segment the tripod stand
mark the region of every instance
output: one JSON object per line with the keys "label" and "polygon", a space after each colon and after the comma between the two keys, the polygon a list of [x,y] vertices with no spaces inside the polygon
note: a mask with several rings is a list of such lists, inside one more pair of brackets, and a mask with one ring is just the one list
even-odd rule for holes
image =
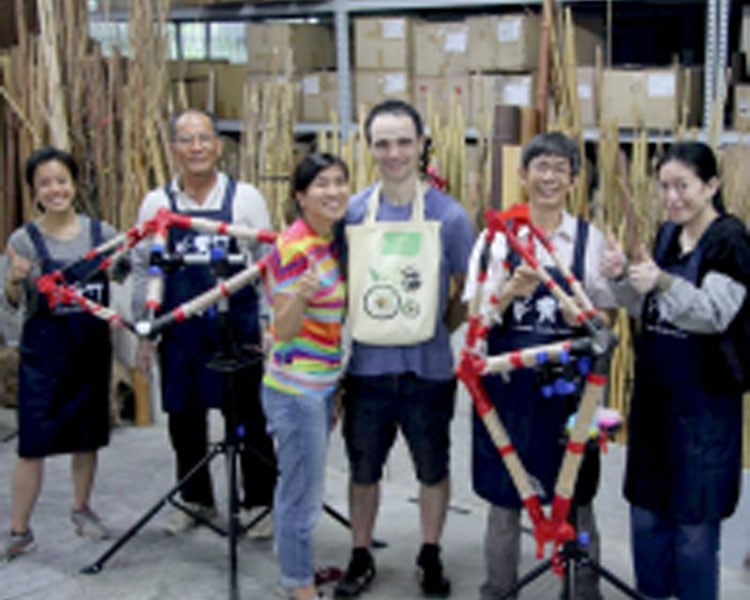
{"label": "tripod stand", "polygon": [[576,538],[567,542],[549,558],[532,569],[520,578],[517,584],[503,595],[500,600],[506,600],[514,598],[525,587],[550,570],[562,570],[563,576],[563,588],[560,596],[561,600],[575,600],[575,576],[578,569],[583,568],[591,569],[627,596],[639,600],[646,600],[643,596],[590,556],[587,549],[588,543],[582,534]]}
{"label": "tripod stand", "polygon": [[[242,534],[257,524],[271,509],[261,513],[243,527],[239,520],[239,506],[237,490],[237,464],[241,451],[245,450],[245,430],[239,419],[235,387],[237,374],[263,359],[257,351],[249,355],[240,351],[234,344],[224,311],[220,311],[218,318],[220,335],[219,349],[209,364],[210,368],[220,373],[222,383],[223,413],[225,421],[224,440],[212,445],[210,451],[175,485],[150,508],[119,538],[93,563],[81,570],[86,574],[95,574],[101,571],[105,563],[168,503],[181,510],[197,521],[207,526],[216,533],[227,537],[229,562],[229,596],[231,600],[239,599],[237,580],[237,541]],[[225,530],[174,498],[185,484],[216,457],[222,453],[226,458],[228,524]],[[270,469],[276,468],[267,458],[252,448],[248,448]]]}
{"label": "tripod stand", "polygon": [[[239,596],[237,581],[237,541],[240,535],[257,524],[268,513],[268,509],[242,528],[239,521],[239,507],[237,489],[237,461],[241,451],[246,449],[245,442],[246,434],[244,424],[241,423],[235,385],[238,373],[263,359],[261,353],[254,349],[250,355],[241,352],[232,336],[232,329],[229,319],[229,305],[227,297],[218,301],[218,350],[208,366],[221,374],[221,384],[225,425],[224,439],[211,447],[210,451],[175,485],[165,494],[101,556],[93,563],[81,570],[87,574],[95,574],[101,571],[105,563],[143,527],[165,504],[170,503],[215,532],[228,538],[229,549],[229,600],[237,600]],[[211,522],[174,498],[186,483],[220,453],[226,456],[228,488],[228,526],[226,530]],[[216,272],[220,284],[227,272],[228,262],[225,256],[217,261]],[[270,470],[275,470],[275,465],[252,447],[248,447]],[[335,517],[340,523],[349,526],[349,522],[332,508],[324,506],[327,513]]]}

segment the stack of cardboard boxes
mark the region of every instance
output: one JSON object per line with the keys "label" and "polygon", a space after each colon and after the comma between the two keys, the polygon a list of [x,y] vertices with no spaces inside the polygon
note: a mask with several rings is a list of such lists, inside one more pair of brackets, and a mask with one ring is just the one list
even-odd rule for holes
{"label": "stack of cardboard boxes", "polygon": [[[540,31],[540,15],[528,12],[497,15],[472,16],[462,21],[423,21],[413,17],[362,17],[353,19],[353,115],[347,116],[355,119],[359,106],[369,107],[386,98],[399,98],[413,103],[426,116],[429,97],[438,114],[447,119],[454,103],[462,107],[468,126],[484,125],[496,104],[533,106]],[[285,61],[290,60],[293,76],[300,84],[300,122],[329,122],[333,112],[338,110],[338,82],[333,29],[329,25],[285,22],[260,22],[248,24],[248,65],[244,66],[204,62],[185,66],[190,103],[203,106],[210,97],[208,72],[213,72],[214,108],[221,118],[242,117],[243,84],[248,76],[260,82],[284,72]],[[684,112],[689,124],[697,123],[700,117],[701,75],[698,69],[664,68],[605,68],[601,84],[602,122],[616,121],[620,127],[673,128]],[[597,90],[593,65],[597,46],[604,46],[604,21],[576,19],[577,90],[583,128],[600,125],[595,110]],[[737,87],[737,112],[750,115],[750,88]]]}
{"label": "stack of cardboard boxes", "polygon": [[355,106],[365,105],[371,106],[386,98],[396,98],[412,102],[413,52],[414,20],[406,17],[385,17],[383,18],[357,18],[354,22],[354,84]]}
{"label": "stack of cardboard boxes", "polygon": [[247,36],[248,56],[248,68],[254,81],[262,83],[291,70],[292,83],[301,82],[301,92],[297,117],[303,121],[329,121],[331,109],[337,107],[337,96],[335,85],[331,88],[330,83],[336,81],[335,69],[336,65],[335,49],[333,31],[331,27],[323,24],[280,22],[260,22],[248,24]]}
{"label": "stack of cardboard boxes", "polygon": [[414,54],[415,58],[414,91],[414,102],[421,114],[427,116],[430,98],[442,120],[448,121],[452,105],[459,105],[467,119],[471,110],[470,93],[469,62],[469,28],[466,22],[418,23],[414,25]]}
{"label": "stack of cardboard boxes", "polygon": [[[475,125],[498,104],[532,106],[534,97],[534,72],[537,66],[540,23],[539,15],[528,13],[475,16],[462,21],[427,22],[411,18],[363,18],[355,20],[355,86],[356,104],[370,106],[386,97],[398,97],[412,102],[425,115],[430,97],[437,113],[447,119],[453,103],[462,107],[468,125]],[[579,62],[586,65],[593,64],[595,46],[602,43],[601,26],[595,27],[578,27],[576,33]],[[593,94],[584,94],[591,106],[588,110],[593,123]]]}
{"label": "stack of cardboard boxes", "polygon": [[255,81],[261,83],[284,72],[287,60],[290,66],[294,83],[301,82],[298,117],[301,121],[329,121],[331,112],[337,106],[336,75],[334,71],[336,64],[334,38],[331,27],[319,24],[278,22],[280,23],[253,23],[248,26],[248,39],[249,67]]}

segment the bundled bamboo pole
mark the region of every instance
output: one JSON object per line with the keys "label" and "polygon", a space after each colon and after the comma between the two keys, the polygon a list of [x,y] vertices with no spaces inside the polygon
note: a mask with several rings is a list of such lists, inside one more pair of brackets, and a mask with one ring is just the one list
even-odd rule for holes
{"label": "bundled bamboo pole", "polygon": [[60,93],[63,88],[60,61],[56,24],[63,17],[56,10],[54,0],[38,0],[37,3],[41,33],[39,41],[39,48],[42,65],[45,71],[45,97],[47,108],[46,118],[50,132],[51,142],[62,149],[70,149],[70,139],[68,130],[67,113],[64,94]]}
{"label": "bundled bamboo pole", "polygon": [[369,151],[365,129],[365,123],[368,110],[365,105],[360,105],[358,109],[358,133],[357,156],[356,169],[352,181],[354,184],[354,189],[359,190],[363,189],[374,181],[375,177],[375,164]]}
{"label": "bundled bamboo pole", "polygon": [[241,146],[241,160],[243,177],[257,184],[267,203],[274,228],[283,228],[294,217],[289,178],[293,166],[294,144],[294,127],[298,106],[298,84],[293,82],[291,56],[286,54],[283,78],[273,77],[261,83],[254,82],[246,84],[244,123]]}

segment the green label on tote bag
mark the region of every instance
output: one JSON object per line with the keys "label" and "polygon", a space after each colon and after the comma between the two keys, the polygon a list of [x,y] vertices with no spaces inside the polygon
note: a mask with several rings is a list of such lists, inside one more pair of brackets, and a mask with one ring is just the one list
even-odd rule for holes
{"label": "green label on tote bag", "polygon": [[383,236],[382,255],[417,256],[420,250],[422,234],[419,232],[384,232]]}

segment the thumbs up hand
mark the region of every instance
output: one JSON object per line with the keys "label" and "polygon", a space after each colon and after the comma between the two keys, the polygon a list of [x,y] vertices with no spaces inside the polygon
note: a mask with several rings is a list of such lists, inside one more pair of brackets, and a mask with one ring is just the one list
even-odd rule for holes
{"label": "thumbs up hand", "polygon": [[655,287],[662,272],[642,243],[637,250],[634,263],[629,268],[628,275],[632,285],[638,291],[643,294],[650,292]]}
{"label": "thumbs up hand", "polygon": [[312,299],[321,287],[320,277],[314,264],[310,263],[306,270],[299,279],[298,289],[297,294],[306,301]]}
{"label": "thumbs up hand", "polygon": [[618,244],[616,239],[611,230],[608,230],[606,235],[607,241],[607,246],[603,255],[600,267],[600,271],[602,276],[608,279],[617,279],[626,275],[626,270],[628,262],[625,254]]}
{"label": "thumbs up hand", "polygon": [[31,269],[31,261],[23,256],[18,255],[11,245],[7,245],[7,253],[9,258],[8,283],[15,286],[27,277]]}

